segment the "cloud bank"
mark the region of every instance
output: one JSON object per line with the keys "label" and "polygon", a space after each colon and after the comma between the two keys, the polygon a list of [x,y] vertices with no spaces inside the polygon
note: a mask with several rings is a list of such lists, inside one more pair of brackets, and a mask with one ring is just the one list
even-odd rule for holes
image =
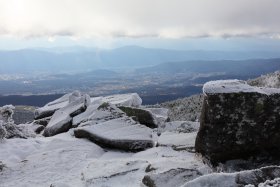
{"label": "cloud bank", "polygon": [[249,37],[256,36],[280,38],[280,13],[279,9],[280,5],[280,0],[0,0],[0,36],[13,36],[22,38],[45,37],[67,36],[75,38],[105,38],[128,37],[138,38],[139,37],[177,38],[192,37],[233,37],[238,36]]}

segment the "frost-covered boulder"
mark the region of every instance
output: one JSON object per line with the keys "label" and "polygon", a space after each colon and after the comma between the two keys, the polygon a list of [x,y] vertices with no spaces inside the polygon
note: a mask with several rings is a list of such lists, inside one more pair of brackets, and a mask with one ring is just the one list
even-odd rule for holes
{"label": "frost-covered boulder", "polygon": [[151,129],[143,125],[138,124],[129,118],[120,118],[111,120],[103,123],[96,124],[94,123],[91,125],[83,127],[80,127],[74,130],[74,133],[77,138],[86,138],[98,144],[99,145],[104,147],[118,149],[126,151],[140,151],[154,146],[153,133]]}
{"label": "frost-covered boulder", "polygon": [[109,103],[104,103],[100,104],[99,102],[94,102],[88,107],[86,111],[77,116],[73,118],[73,127],[81,126],[85,126],[94,124],[98,124],[104,122],[114,119],[115,119],[126,116],[125,115],[125,113],[123,112],[118,108],[114,105]]}
{"label": "frost-covered boulder", "polygon": [[79,96],[79,98],[74,98],[70,99],[71,102],[67,105],[65,107],[61,108],[54,113],[51,119],[45,129],[43,135],[46,136],[51,136],[64,132],[68,131],[72,126],[72,118],[85,111],[89,103],[90,99],[88,95],[81,95],[83,96]]}
{"label": "frost-covered boulder", "polygon": [[265,181],[274,179],[279,177],[280,175],[280,167],[278,166],[267,166],[269,167],[264,167],[259,169],[244,171],[233,173],[216,173],[202,176],[195,179],[186,183],[185,185],[182,185],[182,187],[217,187],[225,187],[223,186],[232,187],[246,186],[250,187],[257,186],[261,186]]}
{"label": "frost-covered boulder", "polygon": [[122,94],[107,96],[102,99],[103,102],[105,102],[113,104],[117,106],[123,106],[134,107],[138,107],[142,104],[142,100],[137,93],[132,93],[128,94]]}
{"label": "frost-covered boulder", "polygon": [[280,151],[280,89],[255,87],[248,85],[245,81],[233,80],[228,80],[224,81],[212,81],[205,84],[203,88],[204,96],[203,110],[202,111],[200,128],[196,140],[195,150],[208,158],[214,163],[221,162],[232,159],[245,158],[256,155],[259,153],[267,152],[271,155],[279,155]]}
{"label": "frost-covered boulder", "polygon": [[71,94],[67,94],[63,96],[62,97],[55,100],[49,103],[42,107],[35,110],[34,115],[34,119],[39,119],[48,117],[53,115],[55,111],[59,110],[59,109],[64,107],[68,105],[69,103],[69,98]]}
{"label": "frost-covered boulder", "polygon": [[152,128],[156,128],[158,126],[157,119],[150,111],[143,108],[139,108],[129,107],[120,106],[119,108],[124,112],[127,114],[125,115],[132,117],[133,119],[141,124],[146,125],[148,127]]}
{"label": "frost-covered boulder", "polygon": [[0,141],[4,139],[5,138],[7,134],[6,130],[3,125],[3,121],[1,119],[0,122]]}
{"label": "frost-covered boulder", "polygon": [[15,124],[13,118],[14,111],[15,107],[11,105],[5,105],[7,106],[0,107],[0,121],[2,128],[2,135],[3,139],[4,137],[8,139],[9,138],[26,138],[30,135],[24,133],[25,129],[22,127]]}
{"label": "frost-covered boulder", "polygon": [[156,120],[158,124],[160,124],[164,123],[169,120],[168,117],[168,112],[169,110],[165,108],[144,108],[147,110],[151,112]]}
{"label": "frost-covered boulder", "polygon": [[201,176],[203,174],[202,173],[195,169],[177,168],[178,169],[173,169],[163,172],[164,173],[146,175],[143,179],[142,182],[148,187],[179,187],[189,181],[196,178]]}

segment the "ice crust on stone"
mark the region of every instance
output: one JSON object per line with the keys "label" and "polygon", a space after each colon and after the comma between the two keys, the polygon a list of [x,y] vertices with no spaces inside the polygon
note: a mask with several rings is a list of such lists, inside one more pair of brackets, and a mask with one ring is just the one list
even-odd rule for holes
{"label": "ice crust on stone", "polygon": [[255,87],[248,85],[246,81],[239,80],[235,79],[231,80],[224,80],[210,81],[204,84],[203,88],[203,92],[205,95],[209,94],[228,93],[253,93],[253,92],[267,95],[278,94],[280,94],[280,89],[274,88]]}
{"label": "ice crust on stone", "polygon": [[90,99],[88,95],[81,95],[77,93],[75,93],[71,95],[70,94],[71,98],[69,98],[70,103],[64,107],[56,111],[55,112],[52,117],[45,129],[44,134],[46,136],[52,136],[56,134],[68,131],[72,126],[72,118],[77,115],[82,113],[86,109],[90,102]]}
{"label": "ice crust on stone", "polygon": [[95,124],[79,128],[74,130],[75,136],[79,138],[86,138],[105,147],[118,149],[128,151],[137,151],[146,149],[154,146],[153,135],[153,131],[149,128],[143,125],[138,124],[132,120],[128,118],[120,118],[97,124]]}
{"label": "ice crust on stone", "polygon": [[107,96],[103,98],[102,99],[103,102],[105,102],[113,104],[117,106],[123,106],[134,107],[138,107],[142,104],[142,100],[137,93],[132,93],[128,94],[119,94],[115,95]]}

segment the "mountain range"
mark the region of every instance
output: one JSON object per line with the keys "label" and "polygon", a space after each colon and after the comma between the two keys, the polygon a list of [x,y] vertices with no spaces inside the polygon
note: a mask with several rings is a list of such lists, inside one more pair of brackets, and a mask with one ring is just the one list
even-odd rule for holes
{"label": "mountain range", "polygon": [[0,73],[7,73],[5,74],[14,73],[40,73],[45,72],[47,73],[80,72],[99,69],[111,69],[116,70],[133,69],[143,67],[154,66],[162,63],[171,62],[192,61],[203,60],[207,61],[228,60],[239,60],[265,58],[275,58],[280,57],[279,53],[275,51],[198,51],[189,51],[164,49],[146,48],[135,46],[129,46],[113,49],[86,48],[84,47],[74,46],[65,48],[62,47],[58,48],[38,48],[4,51],[0,51],[0,60],[1,66]]}

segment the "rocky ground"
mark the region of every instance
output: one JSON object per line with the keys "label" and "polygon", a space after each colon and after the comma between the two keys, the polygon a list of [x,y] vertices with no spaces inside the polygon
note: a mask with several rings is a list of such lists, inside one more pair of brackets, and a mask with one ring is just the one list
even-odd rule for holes
{"label": "rocky ground", "polygon": [[[216,136],[225,142],[215,144],[211,132],[216,133],[215,130],[205,134],[205,121],[210,127],[214,122],[203,119],[204,126],[200,128],[200,123],[192,121],[174,121],[166,109],[160,107],[142,106],[142,99],[136,94],[127,94],[102,97],[90,97],[79,92],[75,92],[66,95],[35,110],[35,120],[30,123],[16,125],[13,119],[14,106],[0,107],[0,187],[20,186],[25,187],[74,187],[78,186],[93,187],[114,187],[121,186],[136,187],[140,186],[157,187],[201,187],[226,186],[230,187],[245,186],[255,186],[266,187],[279,185],[280,170],[278,161],[264,162],[268,158],[252,157],[244,159],[237,156],[223,162],[219,162],[212,165],[207,154],[214,150],[212,148],[218,149],[230,142],[235,143],[234,139],[225,139],[226,133],[218,133],[225,128],[220,128],[217,132],[220,137]],[[217,90],[223,89],[229,85],[236,85],[231,88],[245,90],[255,89],[242,82],[226,82],[225,85],[218,84],[213,93],[220,94]],[[197,141],[202,142],[204,137],[211,140],[203,150],[207,149],[207,153],[198,148]],[[202,96],[194,96],[196,101],[202,100]],[[212,85],[205,94],[212,94]],[[279,93],[280,90],[269,90],[269,93]],[[225,89],[229,92],[239,93],[239,91]],[[240,136],[241,143],[247,136]],[[242,129],[238,124],[234,130]],[[265,92],[257,88],[257,92]],[[220,125],[227,125],[227,123],[220,123]],[[234,115],[228,118],[235,119]],[[216,100],[222,103],[226,101]],[[272,144],[275,141],[271,137]],[[213,119],[219,118],[215,115]],[[247,100],[242,104],[246,105]],[[228,151],[232,151],[229,146]],[[220,155],[225,152],[220,151]]]}

